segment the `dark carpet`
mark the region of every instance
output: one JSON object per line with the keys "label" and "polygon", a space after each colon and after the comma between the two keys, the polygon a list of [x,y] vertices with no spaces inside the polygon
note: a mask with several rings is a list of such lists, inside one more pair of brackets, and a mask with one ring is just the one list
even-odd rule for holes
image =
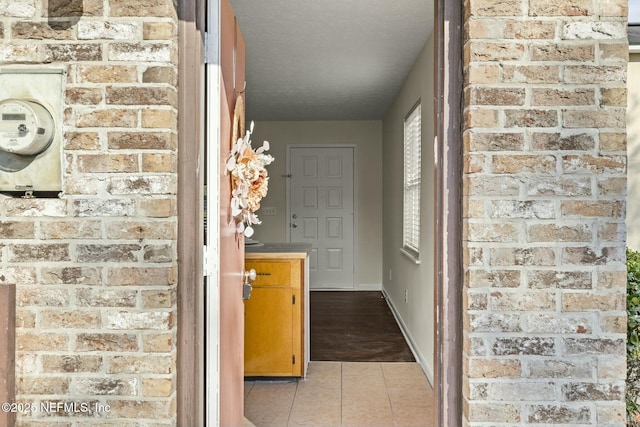
{"label": "dark carpet", "polygon": [[357,291],[359,292],[331,291],[312,291],[310,298],[311,346],[310,355],[312,361],[373,362],[415,362],[414,357],[388,305],[381,292]]}

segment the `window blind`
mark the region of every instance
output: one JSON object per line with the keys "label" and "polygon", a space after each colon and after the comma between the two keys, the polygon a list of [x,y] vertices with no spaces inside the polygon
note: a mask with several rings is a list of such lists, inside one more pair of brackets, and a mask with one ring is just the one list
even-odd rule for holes
{"label": "window blind", "polygon": [[419,102],[409,114],[406,118],[404,124],[404,187],[403,210],[403,249],[418,260],[420,251],[420,201],[421,179],[421,106]]}

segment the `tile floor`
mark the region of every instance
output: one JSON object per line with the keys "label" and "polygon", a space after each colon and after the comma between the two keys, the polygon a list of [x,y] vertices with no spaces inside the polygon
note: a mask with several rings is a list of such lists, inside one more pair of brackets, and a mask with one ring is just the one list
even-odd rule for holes
{"label": "tile floor", "polygon": [[294,381],[245,381],[245,416],[257,427],[289,427],[300,426],[335,427],[339,426],[394,427],[433,427],[433,391],[418,363],[365,363],[343,362],[310,362],[306,380]]}

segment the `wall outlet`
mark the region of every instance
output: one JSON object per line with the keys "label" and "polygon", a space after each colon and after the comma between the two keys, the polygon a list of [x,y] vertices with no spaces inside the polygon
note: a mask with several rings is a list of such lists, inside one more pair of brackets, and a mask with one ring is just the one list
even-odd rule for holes
{"label": "wall outlet", "polygon": [[408,289],[405,289],[404,293],[404,297],[405,303],[408,303]]}
{"label": "wall outlet", "polygon": [[276,208],[277,207],[266,207],[266,206],[260,208],[258,213],[263,215],[264,216],[273,216],[277,215]]}

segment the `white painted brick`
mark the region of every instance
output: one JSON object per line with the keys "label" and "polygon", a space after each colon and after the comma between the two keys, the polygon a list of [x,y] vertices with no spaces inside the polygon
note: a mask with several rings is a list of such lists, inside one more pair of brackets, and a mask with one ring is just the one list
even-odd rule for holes
{"label": "white painted brick", "polygon": [[83,217],[88,217],[93,216],[98,217],[107,216],[114,217],[133,216],[135,212],[135,200],[112,200],[90,199],[86,199],[84,200],[78,200],[74,201],[74,216]]}
{"label": "white painted brick", "polygon": [[124,61],[147,62],[170,62],[172,58],[172,49],[168,44],[148,43],[122,43],[120,44],[113,44],[109,46],[108,53],[108,59],[111,61]]}
{"label": "white painted brick", "polygon": [[139,194],[176,194],[177,189],[175,176],[130,176],[122,178],[112,178],[109,183],[107,190],[110,194],[118,195]]}
{"label": "white painted brick", "polygon": [[119,40],[135,40],[141,38],[142,24],[138,22],[90,21],[82,20],[78,22],[77,30],[79,39],[90,40],[104,39]]}
{"label": "white painted brick", "polygon": [[7,202],[7,215],[11,216],[28,217],[63,217],[67,215],[67,201],[58,199],[28,199],[22,200],[18,199],[14,199]]}
{"label": "white painted brick", "polygon": [[122,312],[111,312],[106,314],[106,327],[109,329],[123,329],[127,330],[134,329],[168,329],[171,325],[171,314],[167,312]]}
{"label": "white painted brick", "polygon": [[511,218],[531,219],[535,218],[540,219],[550,219],[555,218],[555,203],[551,201],[523,201],[501,200],[491,202],[491,217],[496,218],[513,219]]}
{"label": "white painted brick", "polygon": [[35,0],[0,0],[0,16],[6,17],[23,18],[29,18],[34,17],[35,13]]}
{"label": "white painted brick", "polygon": [[496,382],[488,384],[487,389],[487,399],[499,401],[511,400],[530,401],[553,401],[555,396],[555,386],[549,382],[536,382],[530,381],[524,382],[520,381],[518,382]]}
{"label": "white painted brick", "polygon": [[39,62],[40,58],[44,56],[41,46],[34,44],[10,45],[0,45],[0,61],[3,63],[35,63]]}
{"label": "white painted brick", "polygon": [[113,378],[103,377],[101,378],[77,378],[72,381],[71,391],[80,395],[103,396],[135,396],[138,394],[139,382],[137,378]]}
{"label": "white painted brick", "polygon": [[626,28],[626,22],[617,21],[619,22],[572,22],[565,24],[563,31],[565,39],[592,39],[596,40],[619,39],[623,39],[627,37]]}

